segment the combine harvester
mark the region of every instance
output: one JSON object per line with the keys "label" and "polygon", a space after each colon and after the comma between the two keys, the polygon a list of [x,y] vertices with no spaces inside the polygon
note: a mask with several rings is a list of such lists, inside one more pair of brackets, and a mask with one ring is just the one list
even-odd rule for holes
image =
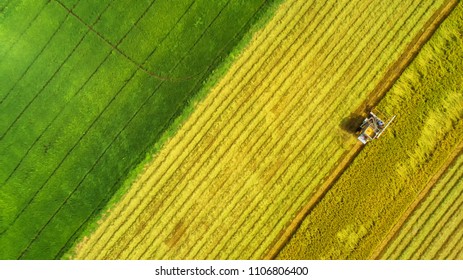
{"label": "combine harvester", "polygon": [[372,140],[379,138],[380,136],[386,129],[395,118],[397,116],[393,116],[387,123],[387,124],[376,115],[372,112],[370,112],[369,117],[365,118],[359,129],[360,133],[358,137],[358,139],[361,143],[365,144]]}

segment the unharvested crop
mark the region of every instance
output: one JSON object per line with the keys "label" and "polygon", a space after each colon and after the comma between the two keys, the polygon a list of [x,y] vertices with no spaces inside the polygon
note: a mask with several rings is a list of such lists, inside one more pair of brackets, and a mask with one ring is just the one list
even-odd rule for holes
{"label": "unharvested crop", "polygon": [[402,226],[394,239],[390,241],[385,251],[380,257],[384,259],[463,259],[463,213],[462,209],[463,201],[463,156],[460,156],[455,162],[441,178],[421,204],[414,210],[412,214]]}
{"label": "unharvested crop", "polygon": [[[368,144],[346,171],[315,208],[308,215],[296,233],[279,254],[278,258],[305,259],[364,259],[369,257],[389,232],[401,215],[414,200],[435,173],[446,164],[453,151],[458,147],[463,137],[463,92],[461,86],[463,82],[463,5],[459,4],[449,17],[443,23],[379,105],[379,109],[388,115],[397,114],[397,119],[387,133],[379,140]],[[455,182],[446,185],[447,175],[436,189],[444,188],[453,190],[450,200],[441,205],[437,202],[427,202],[430,208],[424,207],[417,210],[417,214],[431,215],[435,206],[439,208],[429,223],[424,223],[415,216],[416,224],[411,220],[404,231],[388,250],[386,257],[395,258],[429,258],[440,257],[434,250],[440,248],[429,245],[434,241],[439,242],[452,234],[452,230],[461,230],[458,224],[461,220],[461,215],[452,212],[457,209],[452,203],[459,205],[460,184]],[[448,249],[453,250],[453,257],[459,254],[461,240],[456,235]],[[452,171],[459,177],[461,171],[457,168]],[[436,232],[443,228],[443,237]],[[449,234],[445,234],[445,227],[449,227]]]}

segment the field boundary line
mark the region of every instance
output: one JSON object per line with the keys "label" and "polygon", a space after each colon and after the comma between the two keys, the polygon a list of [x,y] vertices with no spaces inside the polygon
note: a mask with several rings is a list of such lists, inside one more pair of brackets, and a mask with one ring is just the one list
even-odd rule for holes
{"label": "field boundary line", "polygon": [[[257,10],[253,14],[250,18],[231,39],[227,42],[227,46],[235,40],[239,36],[243,34],[243,29],[251,23],[254,16],[261,11],[262,6],[268,1],[264,0]],[[212,68],[218,61],[223,52],[227,48],[223,47],[219,52],[219,55],[214,58],[209,66],[207,71],[210,71]],[[148,144],[144,150],[138,155],[138,158],[142,158],[148,151],[152,145]],[[87,222],[90,219],[95,215],[93,211],[87,218],[86,221],[82,223],[78,230],[75,232],[78,232]],[[119,177],[117,181],[112,187],[112,188],[119,183],[122,178],[125,177],[128,172],[130,172],[130,169],[126,169],[123,176]],[[162,131],[165,132],[165,129],[171,125],[175,118],[171,117],[164,127]],[[192,90],[192,91],[196,90],[202,86],[200,79],[195,85]],[[112,196],[108,196],[104,199],[110,200]],[[63,251],[66,245],[60,250]],[[68,240],[68,245],[70,245]],[[80,233],[76,234],[79,235]],[[177,110],[178,113],[178,107]]]}
{"label": "field boundary line", "polygon": [[[362,78],[358,78],[354,84],[355,85],[348,84],[343,86],[345,87],[349,86],[351,88],[355,88],[356,86]],[[333,104],[337,103],[336,108],[340,107],[340,101],[337,101],[333,100],[333,102],[329,105],[326,107],[330,107],[332,103]],[[322,178],[329,178],[329,175],[332,174],[333,170],[335,170],[335,168],[330,169],[332,170],[328,170],[327,175]],[[306,165],[307,163],[308,162],[304,162],[299,168],[300,169],[304,168],[302,166]],[[344,156],[340,156],[340,159],[337,161],[341,163]],[[283,230],[276,236],[281,236],[281,235],[284,230]],[[313,192],[316,193],[317,188],[313,188]],[[345,154],[349,153],[350,150],[348,150],[343,153]],[[263,246],[259,246],[255,251],[256,252],[259,250],[261,250],[258,248]],[[302,190],[299,196],[296,197],[298,197],[303,194],[303,190]],[[294,202],[295,203],[299,202],[297,198]],[[321,127],[319,127],[316,134],[317,134]],[[305,172],[303,176],[305,176],[307,172]],[[304,203],[300,203],[300,205],[304,205]],[[254,255],[259,256],[255,252]],[[317,137],[319,136],[314,136],[311,138]],[[333,111],[335,111],[338,109],[334,109]],[[266,240],[262,240],[263,243]],[[356,144],[352,145],[354,147],[355,145]],[[299,170],[296,172],[300,172]],[[313,180],[309,181],[312,182]],[[388,45],[384,46],[387,47],[387,46]],[[308,144],[309,143],[305,144],[308,145]],[[321,156],[320,154],[319,157]],[[337,166],[336,164],[335,167]],[[297,177],[299,176],[294,176]]]}
{"label": "field boundary line", "polygon": [[[138,63],[132,58],[126,54],[116,45],[112,43],[90,25],[86,23],[83,19],[71,10],[64,5],[60,0],[53,0],[56,2],[66,10],[73,16],[101,39],[107,44],[114,50],[135,65],[138,69],[142,71],[148,75],[158,80],[165,81],[173,81],[171,82],[179,81],[183,81],[192,79],[198,76],[207,71],[208,67],[198,72],[191,75],[179,77],[174,77],[162,76],[154,73],[149,70],[142,65]],[[150,10],[153,5],[156,1],[152,1],[148,7],[143,15],[149,10]]]}
{"label": "field boundary line", "polygon": [[[451,0],[440,7],[426,23],[421,30],[409,44],[403,54],[399,57],[397,61],[390,66],[383,78],[354,113],[363,113],[369,107],[373,107],[378,104],[406,68],[416,56],[421,48],[429,39],[442,22],[458,4],[458,0]],[[309,213],[318,203],[336,182],[353,161],[360,152],[363,146],[358,143],[343,156],[341,161],[330,174],[325,182],[316,192],[309,201],[299,212],[290,224],[279,235],[270,250],[261,258],[266,259],[275,259],[278,254],[294,234],[302,223],[305,218]]]}
{"label": "field boundary line", "polygon": [[[105,150],[101,156],[96,160],[99,161],[104,154],[105,154],[109,147],[113,144],[115,139],[119,136],[122,131],[125,130],[134,117],[137,115],[140,110],[146,103],[157,91],[160,86],[160,84],[153,92],[145,101],[139,108],[139,109],[132,117],[129,121],[113,140]],[[224,47],[219,50],[218,53],[219,55],[212,60],[213,62],[207,66],[207,70],[200,73],[211,71],[209,70],[213,67],[215,63],[220,56],[229,44],[234,40],[235,40],[237,35],[241,33],[242,27],[234,37],[229,40]],[[212,26],[213,22],[219,17],[222,12],[230,2],[229,0],[222,8],[208,27]],[[207,30],[201,34],[201,35],[195,43],[194,46],[201,40]],[[187,55],[187,53],[171,70],[171,71],[175,69],[178,65]],[[144,151],[140,154],[138,158],[147,152],[145,148]],[[172,119],[172,118],[166,123],[166,128]],[[94,212],[85,220],[87,221],[92,216]],[[267,0],[264,0],[261,6],[266,3]],[[196,85],[191,91],[197,89]],[[258,12],[260,9],[259,7],[254,14]],[[121,178],[125,176],[120,177],[117,182],[119,182]],[[78,228],[80,229],[85,222]],[[245,25],[249,24],[248,20]],[[76,187],[77,189],[82,182]],[[113,185],[113,187],[118,184],[117,183]],[[125,170],[124,174],[128,173]],[[94,168],[95,164],[91,167]],[[60,252],[65,248],[63,247]],[[166,81],[162,81],[163,84]],[[84,175],[87,176],[88,174]],[[147,146],[150,147],[150,145]]]}
{"label": "field boundary line", "polygon": [[[306,148],[309,143],[320,136],[319,132],[322,126],[318,125],[315,126],[319,128],[317,128],[311,127],[310,133],[313,134],[310,138],[310,140],[307,140],[305,145],[300,152]],[[338,80],[334,87],[337,87],[339,83],[339,85],[343,85],[343,88],[350,87],[350,88],[354,88],[356,84],[358,84],[361,79],[362,81],[362,78],[360,78],[356,80],[354,84],[351,83],[345,84]],[[330,104],[323,105],[323,108],[332,107],[334,103],[337,106],[334,108],[338,108],[342,100],[338,99],[333,99]],[[302,172],[304,171],[300,171],[306,163],[307,165],[307,161],[305,161],[298,167],[297,172]],[[285,169],[284,173],[280,174],[277,180],[287,175]],[[329,169],[326,176],[323,177],[326,179],[333,169]],[[349,72],[349,69],[356,63],[350,64],[346,71]],[[302,192],[297,197],[295,201],[293,202],[297,203],[299,196],[303,194],[303,189]],[[317,159],[323,156],[323,154],[318,154]],[[357,58],[362,54],[361,50],[357,56]],[[254,251],[257,252],[262,245],[257,247],[259,248]],[[275,227],[281,221],[277,221],[277,222],[278,223],[273,226]],[[261,244],[266,241],[265,239],[261,241]],[[314,194],[317,188],[314,188],[313,190]],[[348,57],[346,57],[343,61],[345,62]],[[296,178],[300,176],[296,176],[292,178]],[[300,203],[300,205],[304,205],[304,203]],[[357,73],[354,71],[352,71],[352,73]],[[337,109],[333,109],[334,112]],[[332,140],[329,144],[333,142]],[[297,209],[295,212],[297,213]],[[248,240],[249,244],[250,240]],[[288,182],[291,181],[290,179]],[[309,181],[312,182],[313,180]],[[311,132],[314,131],[316,132]],[[321,150],[323,149],[318,149]],[[290,184],[293,185],[295,184]]]}
{"label": "field boundary line", "polygon": [[[116,236],[114,232],[113,232],[108,240],[110,241],[114,239],[112,238],[117,238],[117,241],[112,241],[115,242],[119,242],[123,235],[122,235],[118,237],[113,237]],[[109,248],[111,249],[107,252],[106,253],[104,257],[101,258],[105,259],[113,253],[113,248]],[[261,8],[267,1],[268,0],[265,0],[261,2],[261,4],[254,14],[258,12]],[[237,34],[239,34],[244,27],[250,22],[248,21],[247,23],[243,25],[243,26]],[[125,252],[121,251],[118,253],[118,257],[116,258],[120,258],[119,255]],[[149,180],[152,176],[152,173],[150,173],[149,177],[145,180]],[[140,207],[145,207],[144,210],[146,207],[146,205],[138,206]],[[131,222],[131,226],[134,222],[135,223],[136,220],[132,221]],[[119,227],[118,229],[117,227],[117,231],[121,230],[121,227]],[[100,257],[100,255],[99,255],[95,258],[99,259]],[[135,211],[139,209],[138,207],[134,210],[131,211]],[[123,209],[126,209],[127,204],[126,204]],[[128,243],[123,246],[127,246],[130,244]],[[129,229],[123,229],[125,232]],[[138,191],[137,191],[135,195],[138,194]],[[224,50],[220,50],[221,53]],[[133,250],[134,248],[130,249]],[[124,253],[127,254],[127,252]]]}
{"label": "field boundary line", "polygon": [[228,178],[228,177],[227,176],[227,178]]}
{"label": "field boundary line", "polygon": [[[94,163],[90,170],[85,174],[83,178],[73,190],[62,204],[49,220],[41,229],[25,250],[23,252],[20,257],[25,253],[25,252],[38,237],[44,229],[51,221],[62,208],[69,199],[75,192],[79,188],[83,181],[93,169],[106,152],[109,149],[120,134],[130,123],[133,118],[138,114],[139,110],[137,110],[130,120],[125,124],[123,129],[120,131]],[[116,94],[112,98],[107,105],[99,115],[93,121],[87,129],[86,132],[88,132],[117,97],[120,93],[135,75],[138,69],[137,66],[132,75],[122,86]],[[63,159],[54,170],[52,176],[58,170],[69,155],[74,149],[81,141],[86,134],[82,135],[72,148],[68,151]],[[164,80],[142,104],[139,109],[145,105],[147,100],[151,98],[165,81]],[[119,40],[118,45],[122,42],[131,31],[136,24],[134,24],[130,30]],[[195,43],[194,43],[193,47],[201,40],[205,33],[204,31]],[[145,11],[139,18],[137,22],[142,19],[151,6],[145,10]],[[213,22],[220,15],[223,10],[230,2],[229,0],[216,17]],[[178,65],[187,55],[186,53],[182,58],[171,70],[175,69]],[[51,177],[51,175],[47,180],[42,186],[39,191],[46,185]],[[212,24],[212,23],[205,29],[207,30]],[[191,6],[191,4],[187,10],[188,12]],[[111,51],[107,57],[113,52]],[[36,197],[34,196],[31,200],[32,200]],[[193,0],[193,4],[194,2],[197,0]],[[59,0],[54,1],[59,2]],[[154,4],[155,0],[153,0]]]}
{"label": "field boundary line", "polygon": [[[297,53],[297,51],[295,51],[289,60],[285,62],[284,66],[277,71],[271,74],[268,74],[268,76],[273,76],[272,81],[272,82],[280,76],[281,72],[281,70],[287,66],[287,65],[291,60],[291,59],[295,57]],[[252,104],[244,105],[248,107],[247,108],[246,110],[240,118],[240,119],[235,122],[235,124],[242,121],[243,118],[246,112],[248,112],[251,107],[255,106],[256,103],[258,99],[252,100]],[[251,118],[247,123],[246,127],[254,127],[254,128],[259,124],[254,124],[254,122],[257,122],[256,118]],[[233,129],[234,125],[231,125],[230,128],[225,136],[221,136],[221,137],[228,138]],[[224,180],[224,181],[221,185],[222,187],[229,182],[230,176],[232,175],[228,175]],[[213,147],[214,150],[210,152],[212,153],[216,153],[217,149],[222,149],[220,144]],[[262,86],[265,88],[261,90],[257,90],[260,92],[265,92],[265,89],[268,89],[269,85],[265,86]],[[235,207],[236,203],[231,204],[232,200],[227,203],[231,203],[226,207]],[[287,79],[283,79],[279,85],[278,87],[280,88],[283,86],[284,82]],[[264,83],[265,83],[265,80],[261,80],[257,86],[258,87]],[[243,134],[239,134],[241,135],[235,137],[235,141],[242,137]],[[220,157],[223,157],[226,152],[227,151],[222,151]],[[192,221],[198,222],[196,219],[200,216],[195,216],[195,217]],[[246,180],[250,177],[248,176],[244,177],[241,178],[244,180]],[[234,196],[237,197],[239,193],[240,196],[242,196],[241,191]],[[204,212],[200,211],[198,215],[200,214],[204,216]],[[198,171],[202,168],[199,167],[195,172],[200,172]],[[217,177],[219,173],[217,173],[213,179],[217,178]],[[260,141],[259,137],[258,140],[254,143],[257,145],[256,143]],[[262,122],[262,119],[260,119],[257,121],[261,122]],[[272,93],[272,97],[274,96],[276,92],[275,91],[273,95]],[[267,143],[269,139],[268,139],[264,141]],[[218,190],[213,194],[216,195]],[[240,142],[246,141],[244,140],[240,140]],[[247,165],[249,164],[249,160],[246,164]],[[301,42],[301,46],[303,45]],[[214,160],[218,160],[220,159],[216,159]],[[283,42],[282,40],[280,43]],[[196,190],[195,192],[192,193],[196,193]],[[259,109],[262,110],[262,108]],[[304,14],[306,13],[305,11]],[[247,100],[246,103],[248,102]],[[193,177],[195,176],[194,174]],[[229,205],[234,205],[232,206]]]}
{"label": "field boundary line", "polygon": [[[203,137],[203,136],[202,135],[202,137]],[[150,174],[150,176],[151,176],[151,175]],[[135,193],[135,195],[136,195],[136,194]],[[125,210],[124,209],[124,211],[125,211]]]}
{"label": "field boundary line", "polygon": [[[416,207],[418,206],[427,195],[431,189],[437,182],[443,174],[459,155],[463,153],[463,141],[462,141],[448,157],[441,167],[428,182],[423,190],[418,195],[415,200],[402,215],[395,225],[386,236],[380,244],[372,253],[368,259],[378,259],[384,252],[390,241],[396,237],[403,225]],[[440,25],[442,23],[458,4],[459,0],[450,0],[442,6],[433,16],[423,28],[425,30],[416,39],[415,46],[410,51],[412,52],[408,63],[405,63],[405,66],[401,73],[419,52],[421,48],[431,37]],[[390,89],[390,86],[385,88]],[[392,87],[393,82],[391,84]]]}

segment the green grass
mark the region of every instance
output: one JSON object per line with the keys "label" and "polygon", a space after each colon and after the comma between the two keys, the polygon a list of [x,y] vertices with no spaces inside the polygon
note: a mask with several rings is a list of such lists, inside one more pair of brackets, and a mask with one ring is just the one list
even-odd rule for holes
{"label": "green grass", "polygon": [[368,144],[331,189],[308,215],[300,227],[280,253],[278,258],[285,259],[363,259],[368,258],[414,199],[463,138],[463,92],[461,86],[463,82],[463,5],[459,4],[420,52],[379,105],[379,109],[387,115],[397,114],[397,119],[381,138]]}
{"label": "green grass", "polygon": [[[0,259],[43,259],[60,258],[80,234],[90,220],[96,217],[112,196],[122,185],[133,168],[141,163],[156,142],[159,148],[161,137],[201,88],[214,69],[223,61],[271,1],[179,1],[174,4],[167,0],[151,1],[97,1],[61,1],[68,8],[72,8],[79,19],[65,10],[59,3],[33,0],[13,1],[2,11],[0,18],[1,35],[7,43],[0,46],[0,72],[5,79],[0,88],[0,243]],[[143,72],[140,67],[165,78],[160,79]],[[120,51],[113,50],[109,43],[117,45]],[[17,22],[22,16],[28,24]],[[40,4],[45,6],[36,16]],[[93,26],[95,32],[88,29],[86,25]]]}

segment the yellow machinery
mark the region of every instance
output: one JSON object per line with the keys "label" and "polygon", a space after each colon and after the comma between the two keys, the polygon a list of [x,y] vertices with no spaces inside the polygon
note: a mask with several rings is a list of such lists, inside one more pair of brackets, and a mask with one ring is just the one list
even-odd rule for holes
{"label": "yellow machinery", "polygon": [[376,115],[372,112],[370,112],[369,117],[365,118],[363,122],[360,127],[360,135],[358,136],[358,140],[364,144],[365,144],[372,140],[379,138],[380,136],[395,118],[397,116],[394,116],[389,120],[387,124]]}

